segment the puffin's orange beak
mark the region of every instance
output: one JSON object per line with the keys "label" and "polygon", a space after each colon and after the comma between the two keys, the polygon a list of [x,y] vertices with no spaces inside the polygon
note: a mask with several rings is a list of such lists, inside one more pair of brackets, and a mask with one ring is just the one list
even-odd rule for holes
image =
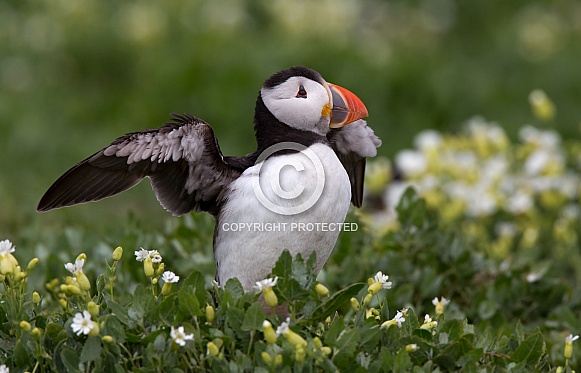
{"label": "puffin's orange beak", "polygon": [[345,88],[332,84],[328,84],[332,95],[333,106],[331,110],[331,119],[329,127],[334,128],[339,128],[352,122],[367,117],[368,115],[368,111],[362,101],[354,94]]}

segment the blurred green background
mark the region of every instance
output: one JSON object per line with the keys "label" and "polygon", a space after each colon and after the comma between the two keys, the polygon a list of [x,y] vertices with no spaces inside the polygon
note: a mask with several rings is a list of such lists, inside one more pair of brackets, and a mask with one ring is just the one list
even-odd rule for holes
{"label": "blurred green background", "polygon": [[255,99],[262,82],[273,73],[297,63],[319,70],[326,80],[353,90],[366,104],[371,114],[367,121],[384,141],[380,153],[389,157],[412,144],[413,135],[425,128],[454,132],[469,118],[479,114],[502,125],[512,137],[523,123],[537,124],[527,102],[528,93],[537,88],[544,89],[557,105],[559,129],[565,138],[579,137],[581,90],[581,2],[570,0],[553,1],[497,0],[467,1],[439,0],[406,1],[352,0],[299,1],[183,0],[159,1],[45,0],[0,0],[0,237],[10,239],[23,230],[39,225],[56,229],[72,224],[93,225],[98,235],[99,227],[118,224],[131,210],[153,228],[168,216],[159,206],[146,182],[121,196],[98,203],[41,214],[35,212],[36,203],[54,180],[69,168],[124,133],[161,126],[172,112],[189,112],[212,124],[225,155],[243,154],[254,150],[252,120]]}

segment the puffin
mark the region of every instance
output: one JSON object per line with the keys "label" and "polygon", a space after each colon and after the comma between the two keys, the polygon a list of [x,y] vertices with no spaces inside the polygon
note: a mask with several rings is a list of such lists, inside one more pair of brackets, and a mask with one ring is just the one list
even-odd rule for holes
{"label": "puffin", "polygon": [[315,274],[320,271],[331,253],[340,232],[345,229],[345,219],[351,203],[356,207],[362,206],[366,158],[375,156],[381,141],[365,121],[369,113],[360,98],[345,88],[326,82],[318,71],[302,66],[295,66],[273,74],[264,82],[257,97],[254,116],[256,151],[243,156],[223,156],[211,125],[189,114],[172,114],[172,120],[159,128],[125,134],[68,170],[50,186],[39,202],[37,211],[44,212],[54,209],[107,198],[131,188],[145,178],[149,178],[154,193],[161,206],[174,215],[181,215],[193,212],[207,212],[215,218],[213,245],[216,266],[216,280],[221,287],[230,279],[237,277],[245,291],[251,291],[258,281],[267,278],[283,251],[288,250],[294,258],[299,253],[304,259],[316,252]]}

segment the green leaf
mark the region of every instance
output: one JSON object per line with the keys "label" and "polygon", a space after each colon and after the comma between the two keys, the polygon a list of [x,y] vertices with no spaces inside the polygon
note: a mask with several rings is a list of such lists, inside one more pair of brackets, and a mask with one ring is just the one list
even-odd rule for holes
{"label": "green leaf", "polygon": [[133,327],[134,323],[129,317],[128,312],[128,310],[120,305],[114,301],[110,299],[109,298],[106,302],[108,307],[109,307],[113,314],[117,317],[120,322],[131,328]]}
{"label": "green leaf", "polygon": [[262,325],[266,315],[265,314],[262,304],[259,302],[255,302],[249,307],[244,316],[243,322],[241,328],[244,331],[258,330],[262,330]]}
{"label": "green leaf", "polygon": [[284,250],[276,263],[276,264],[272,271],[272,274],[280,277],[281,278],[290,278],[292,275],[292,256],[288,250]]}
{"label": "green leaf", "polygon": [[14,349],[14,354],[15,362],[18,367],[23,367],[27,365],[30,361],[30,355],[23,343],[22,339],[16,342]]}
{"label": "green leaf", "polygon": [[337,341],[341,332],[345,329],[345,322],[342,317],[335,317],[332,322],[329,328],[325,334],[324,339],[325,344],[331,346],[337,346]]}
{"label": "green leaf", "polygon": [[175,296],[169,296],[164,299],[159,305],[156,309],[156,314],[159,318],[161,320],[168,325],[172,325],[174,323],[176,315]]}
{"label": "green leaf", "polygon": [[442,355],[447,355],[452,356],[455,361],[456,361],[465,354],[472,350],[473,347],[470,341],[467,337],[462,337],[456,341],[449,344],[442,350]]}
{"label": "green leaf", "polygon": [[90,335],[87,339],[82,350],[80,357],[80,361],[81,363],[85,362],[94,361],[98,359],[100,355],[101,351],[101,341],[99,336],[91,337]]}
{"label": "green leaf", "polygon": [[60,355],[61,360],[66,369],[67,372],[80,372],[79,367],[79,356],[77,351],[75,351],[69,347],[65,346],[61,352]]}
{"label": "green leaf", "polygon": [[50,343],[56,344],[60,341],[67,338],[67,334],[63,327],[53,322],[49,322],[46,327],[45,332],[46,338],[52,342]]}
{"label": "green leaf", "polygon": [[345,288],[335,293],[316,308],[313,312],[311,318],[312,323],[320,322],[324,320],[329,316],[336,312],[341,306],[347,302],[359,292],[365,285],[362,283],[356,283]]}
{"label": "green leaf", "polygon": [[104,325],[101,331],[101,335],[109,335],[116,339],[116,343],[124,343],[126,338],[125,330],[117,315],[107,315],[102,318]]}
{"label": "green leaf", "polygon": [[545,352],[546,346],[543,336],[541,332],[537,330],[537,331],[529,335],[516,349],[512,354],[511,357],[512,360],[518,362],[526,361],[528,363],[537,363]]}
{"label": "green leaf", "polygon": [[399,351],[398,352],[394,361],[393,370],[395,372],[408,372],[411,364],[411,360],[409,355],[404,349]]}
{"label": "green leaf", "polygon": [[342,352],[350,355],[354,353],[355,350],[360,339],[360,333],[359,329],[352,327],[353,328],[346,329],[340,334],[337,340],[337,346]]}
{"label": "green leaf", "polygon": [[431,342],[433,338],[432,334],[430,331],[423,329],[415,329],[414,331],[413,329],[412,335],[416,336],[426,341]]}
{"label": "green leaf", "polygon": [[245,293],[243,288],[240,282],[237,278],[230,278],[226,283],[224,287],[225,293],[226,293],[231,296],[231,300],[236,300],[240,297]]}
{"label": "green leaf", "polygon": [[179,290],[178,294],[179,308],[181,313],[188,315],[193,315],[200,316],[204,313],[201,310],[199,300],[197,297],[187,292]]}
{"label": "green leaf", "polygon": [[401,198],[396,210],[398,214],[398,220],[405,225],[412,225],[418,227],[422,227],[426,216],[426,205],[424,200],[418,197],[416,190],[410,186],[406,190]]}
{"label": "green leaf", "polygon": [[205,288],[205,279],[202,273],[198,271],[194,271],[187,277],[182,286],[181,290],[187,291],[188,293],[192,294],[196,297],[200,304],[206,304],[207,300],[208,293]]}
{"label": "green leaf", "polygon": [[441,332],[447,333],[450,341],[454,341],[460,338],[463,334],[463,321],[459,319],[452,319],[454,320],[447,321],[443,323],[439,330]]}
{"label": "green leaf", "polygon": [[236,308],[228,308],[226,311],[226,316],[228,320],[229,323],[234,331],[239,332],[242,330],[241,327],[243,323],[244,317],[244,311],[240,309]]}
{"label": "green leaf", "polygon": [[141,320],[142,318],[154,309],[155,299],[150,288],[146,288],[139,284],[136,289],[135,288],[133,303],[129,309],[128,313],[131,318],[137,321]]}

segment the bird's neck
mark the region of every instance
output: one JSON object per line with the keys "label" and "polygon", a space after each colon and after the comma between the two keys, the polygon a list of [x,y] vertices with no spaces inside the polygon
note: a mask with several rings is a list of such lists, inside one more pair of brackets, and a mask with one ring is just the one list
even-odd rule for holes
{"label": "bird's neck", "polygon": [[279,121],[266,107],[260,95],[259,94],[256,104],[254,122],[255,135],[257,143],[257,151],[261,152],[273,145],[283,142],[292,142],[300,144],[307,147],[316,143],[327,143],[327,138],[310,131],[305,131],[293,128]]}

